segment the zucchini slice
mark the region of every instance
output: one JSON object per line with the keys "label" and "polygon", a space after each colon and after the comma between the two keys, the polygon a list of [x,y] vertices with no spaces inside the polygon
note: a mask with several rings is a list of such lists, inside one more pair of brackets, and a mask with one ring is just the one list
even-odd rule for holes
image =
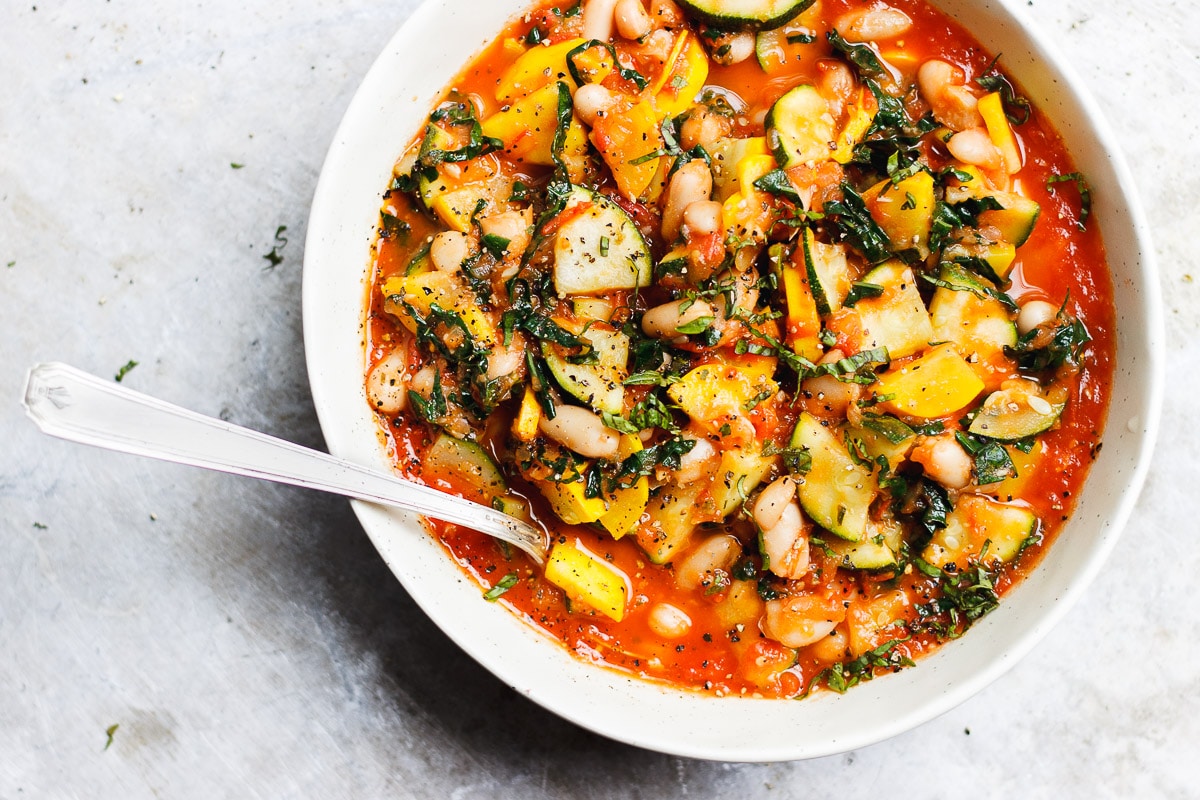
{"label": "zucchini slice", "polygon": [[770,471],[777,460],[777,456],[763,456],[757,449],[741,448],[730,448],[722,453],[713,488],[712,498],[718,514],[723,518],[731,513],[745,502],[756,487],[760,484]]}
{"label": "zucchini slice", "polygon": [[580,336],[591,343],[598,361],[591,364],[573,364],[552,345],[543,343],[542,352],[552,375],[561,388],[576,398],[597,410],[617,415],[622,411],[625,392],[623,382],[627,375],[629,339],[623,332],[607,330],[593,326]]}
{"label": "zucchini slice", "polygon": [[697,19],[721,30],[751,29],[755,30],[779,26],[797,16],[811,5],[815,0],[680,0],[681,5],[688,9]]}
{"label": "zucchini slice", "polygon": [[[426,124],[426,131],[418,150],[418,159],[423,158],[433,151],[438,150],[450,150],[458,146],[453,135],[435,123],[431,122]],[[424,172],[420,172],[418,180],[418,192],[426,208],[433,209],[433,199],[449,190],[442,180],[440,174],[433,181],[427,177]]]}
{"label": "zucchini slice", "polygon": [[903,537],[903,526],[893,518],[880,521],[868,520],[868,538],[860,543],[841,540],[826,542],[826,547],[842,557],[842,566],[849,569],[882,570],[895,566],[897,562],[896,554],[899,550]]}
{"label": "zucchini slice", "polygon": [[663,564],[670,562],[676,552],[682,548],[691,540],[694,526],[692,522],[693,512],[696,508],[701,482],[682,487],[674,486],[664,486],[656,498],[652,498],[648,506],[649,522],[638,526],[634,532],[638,544],[647,554],[652,563]]}
{"label": "zucchini slice", "polygon": [[988,396],[969,427],[970,433],[1002,441],[1015,441],[1044,432],[1052,427],[1058,420],[1067,404],[1065,398],[1047,397],[1036,383],[1026,380],[1013,380],[1005,383],[1003,387]]}
{"label": "zucchini slice", "polygon": [[964,182],[951,177],[946,190],[946,203],[957,204],[972,199],[994,198],[1003,208],[982,211],[977,218],[979,226],[993,225],[999,230],[1004,241],[1016,247],[1022,246],[1031,234],[1040,214],[1040,206],[1036,201],[1014,192],[994,191],[989,189],[981,172],[976,166],[958,165],[957,170],[970,178]]}
{"label": "zucchini slice", "polygon": [[1040,214],[1040,206],[1037,202],[1016,193],[1004,192],[995,192],[991,194],[1004,208],[984,211],[978,215],[979,226],[991,225],[999,230],[1003,239],[1016,247],[1022,246],[1030,236]]}
{"label": "zucchini slice", "polygon": [[764,137],[741,138],[723,137],[714,145],[711,153],[714,189],[713,199],[723,203],[739,190],[738,175],[738,166],[744,158],[751,156],[764,156],[770,154]]}
{"label": "zucchini slice", "polygon": [[816,54],[825,38],[817,36],[814,30],[804,23],[810,21],[799,16],[779,27],[761,30],[756,34],[755,47],[756,58],[762,70],[770,75],[781,73],[789,65],[801,59],[806,51]]}
{"label": "zucchini slice", "polygon": [[953,562],[958,568],[965,568],[970,560],[982,554],[985,562],[991,563],[1012,561],[1018,555],[1028,539],[1036,534],[1038,529],[1038,518],[1030,508],[998,502],[982,495],[966,494],[960,496],[953,510],[947,516],[947,525],[935,533],[923,552],[922,559],[942,569]]}
{"label": "zucchini slice", "polygon": [[422,460],[421,478],[434,487],[448,486],[463,494],[467,498],[490,506],[496,498],[507,493],[507,484],[495,461],[476,443],[455,438],[441,431]]}
{"label": "zucchini slice", "polygon": [[914,272],[897,259],[884,263],[873,269],[863,278],[863,282],[881,286],[883,290],[881,296],[860,300],[855,306],[864,330],[863,350],[884,346],[893,360],[903,358],[924,349],[934,338],[933,326],[918,289]]}
{"label": "zucchini slice", "polygon": [[765,121],[767,145],[773,153],[779,165],[784,169],[798,165],[829,160],[832,156],[835,145],[834,121],[826,102],[813,86],[805,84],[791,89],[778,99],[769,111]]}
{"label": "zucchini slice", "polygon": [[880,375],[873,387],[876,397],[887,397],[882,406],[905,416],[927,419],[941,418],[967,407],[984,391],[985,385],[972,367],[957,351],[953,344],[944,343],[931,348],[915,359],[899,365]]}
{"label": "zucchini slice", "polygon": [[619,571],[602,557],[588,550],[577,540],[556,542],[550,552],[545,570],[546,579],[563,590],[571,600],[593,609],[618,622],[624,617],[630,588],[628,577]]}
{"label": "zucchini slice", "polygon": [[[557,482],[550,480],[538,480],[533,483],[546,499],[554,513],[564,522],[569,525],[580,525],[595,522],[602,518],[608,510],[603,498],[598,497],[587,497],[584,480],[576,480],[569,482]],[[584,462],[575,466],[581,475],[587,470],[591,462]]]}
{"label": "zucchini slice", "polygon": [[851,288],[853,282],[844,246],[839,244],[827,244],[816,241],[811,229],[806,228],[803,237],[803,254],[804,264],[810,288],[819,314],[825,316],[840,309]]}
{"label": "zucchini slice", "polygon": [[868,537],[869,508],[878,490],[877,480],[870,470],[854,462],[839,437],[808,412],[802,412],[793,433],[790,447],[807,449],[811,457],[811,466],[797,490],[799,500],[806,513],[819,525],[842,539],[854,542],[865,542]]}
{"label": "zucchini slice", "polygon": [[894,471],[906,458],[916,442],[916,433],[906,424],[897,418],[889,415],[863,414],[859,425],[849,425],[846,431],[846,439],[848,443],[854,441],[865,451],[872,461],[876,461],[881,456],[887,459],[889,469]]}
{"label": "zucchini slice", "polygon": [[953,342],[962,354],[976,354],[985,359],[1017,344],[1017,332],[1008,310],[1001,302],[988,295],[988,291],[996,289],[989,281],[952,262],[942,262],[940,273],[941,284],[935,291],[929,307],[935,340]]}
{"label": "zucchini slice", "polygon": [[581,205],[587,204],[559,228],[554,245],[554,284],[559,297],[602,294],[621,289],[630,289],[648,286],[651,282],[652,266],[650,249],[636,225],[623,209],[601,194],[580,186],[574,186],[568,198],[563,214],[571,214]]}

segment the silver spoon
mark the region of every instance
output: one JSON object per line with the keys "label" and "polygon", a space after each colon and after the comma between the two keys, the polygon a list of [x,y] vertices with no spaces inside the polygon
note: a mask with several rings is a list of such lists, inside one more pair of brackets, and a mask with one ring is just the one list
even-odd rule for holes
{"label": "silver spoon", "polygon": [[29,372],[23,406],[40,430],[52,436],[117,451],[330,492],[367,501],[400,508],[483,532],[519,547],[541,564],[549,544],[543,532],[520,520],[477,503],[303,447],[160,401],[64,364],[51,362],[34,365]]}

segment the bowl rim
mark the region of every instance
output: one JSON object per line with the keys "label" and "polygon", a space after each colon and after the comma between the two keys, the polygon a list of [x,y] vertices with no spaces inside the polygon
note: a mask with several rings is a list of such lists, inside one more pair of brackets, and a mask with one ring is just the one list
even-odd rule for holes
{"label": "bowl rim", "polygon": [[[716,697],[675,689],[587,664],[499,604],[479,602],[479,589],[412,516],[354,501],[354,511],[386,563],[415,601],[456,644],[512,688],[556,714],[608,738],[674,755],[724,761],[778,761],[829,755],[872,744],[922,724],[961,703],[1007,671],[1065,616],[1101,569],[1131,513],[1147,474],[1159,425],[1164,387],[1164,318],[1149,228],[1118,143],[1080,77],[1014,0],[933,0],[934,5],[952,14],[968,9],[990,23],[967,26],[992,53],[997,35],[1018,37],[1026,45],[1014,58],[1005,50],[1006,66],[1028,90],[1033,97],[1052,91],[1036,104],[1066,139],[1062,113],[1084,124],[1090,158],[1103,168],[1103,185],[1112,191],[1100,196],[1096,218],[1105,220],[1111,269],[1116,229],[1132,235],[1119,249],[1134,261],[1123,268],[1130,286],[1113,286],[1118,315],[1140,321],[1135,329],[1118,323],[1118,349],[1104,442],[1115,434],[1119,447],[1105,447],[1108,458],[1095,464],[1073,515],[1042,563],[963,639],[922,658],[919,667],[860,685],[845,696],[824,692],[800,702]],[[302,295],[305,354],[315,409],[330,452],[374,466],[387,466],[380,435],[362,389],[365,355],[363,315],[372,240],[385,179],[369,183],[393,162],[428,113],[435,95],[477,48],[471,35],[438,46],[453,53],[420,77],[408,74],[415,55],[439,38],[426,33],[455,23],[489,39],[528,3],[510,0],[466,11],[452,0],[426,0],[400,27],[363,78],[332,140],[314,195],[306,239]],[[749,738],[716,703],[752,709],[758,726],[783,725],[793,734],[778,741]],[[393,139],[395,147],[387,163],[363,163],[362,152],[379,153],[381,127],[407,114],[414,123]],[[1046,568],[1070,531],[1094,530],[1075,561]],[[1118,450],[1129,461],[1111,469],[1118,491],[1097,496],[1095,470]],[[1108,510],[1093,522],[1082,519],[1087,501],[1097,501]],[[965,671],[969,677],[941,684],[938,673]],[[921,694],[921,702],[902,702],[906,690]],[[1116,388],[1130,383],[1133,389],[1118,400]],[[1039,594],[1027,586],[1050,582]],[[984,640],[993,638],[1003,647],[988,648]],[[1113,415],[1119,404],[1124,420]]]}

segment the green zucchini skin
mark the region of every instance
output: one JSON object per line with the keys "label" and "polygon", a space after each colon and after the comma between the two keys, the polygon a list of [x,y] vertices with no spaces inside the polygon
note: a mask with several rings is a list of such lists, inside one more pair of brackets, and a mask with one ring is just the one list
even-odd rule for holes
{"label": "green zucchini skin", "polygon": [[1039,396],[1041,409],[1030,402],[1028,394],[1004,389],[1000,389],[988,396],[969,427],[970,433],[1004,442],[1013,442],[1045,432],[1057,423],[1065,407],[1066,403],[1052,403]]}
{"label": "green zucchini skin", "polygon": [[[554,284],[560,297],[601,294],[620,289],[631,289],[651,285],[652,265],[649,246],[634,222],[622,208],[599,192],[577,185],[572,187],[566,209],[585,203],[589,210],[563,225],[555,238]],[[602,253],[602,246],[608,251]]]}
{"label": "green zucchini skin", "polygon": [[805,10],[816,0],[679,0],[681,4],[697,19],[715,28],[723,30],[756,30],[781,26]]}
{"label": "green zucchini skin", "polygon": [[812,85],[802,84],[789,90],[773,104],[765,119],[765,131],[768,147],[773,153],[780,166],[785,169],[810,162],[823,160],[829,157],[830,151],[829,143],[834,137],[826,102]]}
{"label": "green zucchini skin", "polygon": [[507,492],[507,484],[499,467],[487,452],[477,443],[455,438],[441,431],[423,459],[422,475],[426,480],[437,479],[448,480],[477,492],[479,496],[467,498],[490,505],[493,500]]}
{"label": "green zucchini skin", "polygon": [[877,480],[870,470],[864,468],[853,461],[838,434],[822,425],[821,421],[807,412],[802,412],[793,433],[790,447],[806,449],[811,455],[811,466],[797,490],[799,502],[807,515],[823,528],[847,541],[858,543],[866,542],[870,505],[878,490]]}
{"label": "green zucchini skin", "polygon": [[627,374],[625,370],[629,347],[628,338],[621,332],[594,330],[583,334],[583,338],[591,343],[599,357],[599,364],[572,364],[547,344],[543,344],[542,351],[553,378],[563,390],[597,410],[617,414],[621,413],[624,396],[623,381]]}

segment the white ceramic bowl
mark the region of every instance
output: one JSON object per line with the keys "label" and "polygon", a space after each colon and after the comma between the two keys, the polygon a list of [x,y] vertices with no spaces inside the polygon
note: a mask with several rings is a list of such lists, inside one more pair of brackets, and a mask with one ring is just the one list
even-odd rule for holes
{"label": "white ceramic bowl", "polygon": [[[1077,512],[1033,574],[961,640],[950,643],[908,670],[875,679],[840,696],[826,691],[801,702],[712,697],[669,689],[582,662],[498,604],[483,602],[480,590],[410,516],[356,502],[355,512],[384,559],[417,603],[460,647],[509,685],[548,709],[590,730],[624,742],[677,755],[734,761],[772,761],[822,756],[868,745],[916,726],[962,702],[1012,666],[1060,619],[1101,567],[1130,513],[1144,478],[1158,423],[1163,359],[1162,314],[1151,248],[1132,182],[1112,135],[1072,70],[1023,16],[1017,0],[934,0],[936,6],[965,21],[991,53],[1003,52],[1005,65],[1057,128],[1094,190],[1094,218],[1103,228],[1116,289],[1118,339],[1115,384],[1103,450],[1079,499]],[[314,400],[328,446],[334,454],[385,468],[388,463],[363,392],[364,348],[363,311],[372,242],[383,192],[398,154],[420,128],[440,91],[461,67],[524,6],[524,0],[430,0],[407,21],[369,71],[350,106],[330,148],[313,203],[306,246],[303,293],[304,339]]]}

